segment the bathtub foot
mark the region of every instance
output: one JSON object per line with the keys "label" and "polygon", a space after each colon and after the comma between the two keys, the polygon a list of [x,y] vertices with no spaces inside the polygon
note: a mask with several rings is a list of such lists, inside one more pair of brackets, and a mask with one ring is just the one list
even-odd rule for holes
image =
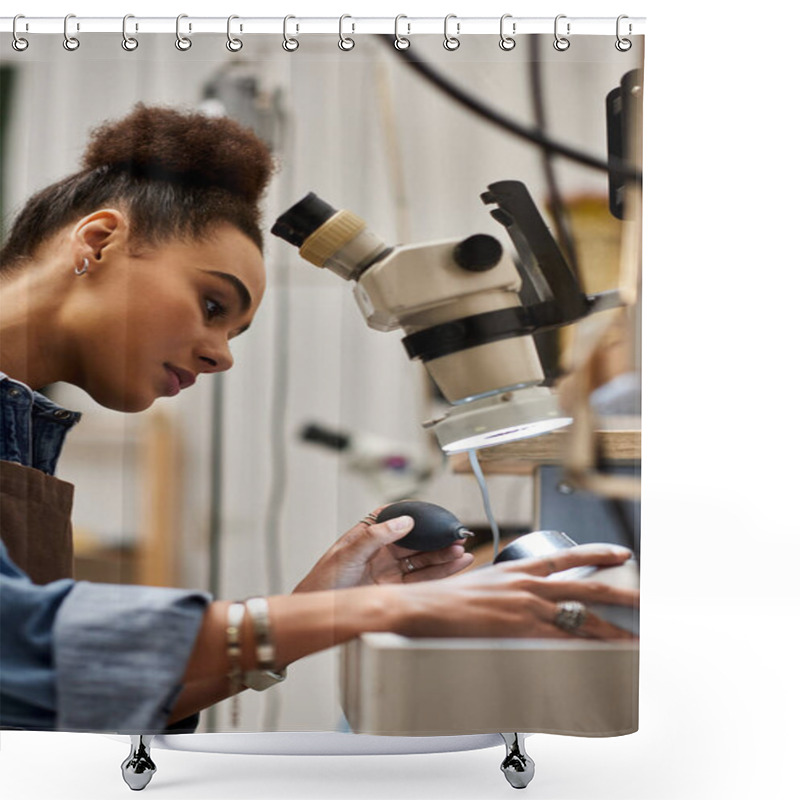
{"label": "bathtub foot", "polygon": [[157,768],[150,756],[150,744],[154,735],[131,735],[131,749],[129,755],[121,765],[123,779],[132,790],[138,791],[144,789],[149,783]]}
{"label": "bathtub foot", "polygon": [[502,733],[506,748],[506,756],[501,765],[501,769],[510,785],[515,788],[522,789],[526,787],[534,777],[535,764],[525,750],[523,737],[517,733]]}

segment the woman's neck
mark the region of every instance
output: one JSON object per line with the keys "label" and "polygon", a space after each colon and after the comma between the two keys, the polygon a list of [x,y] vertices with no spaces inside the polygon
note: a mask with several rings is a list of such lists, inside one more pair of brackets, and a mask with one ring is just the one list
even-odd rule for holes
{"label": "woman's neck", "polygon": [[65,337],[60,333],[59,309],[66,286],[62,284],[64,271],[50,261],[42,260],[29,263],[20,271],[3,277],[0,281],[0,370],[34,389],[62,380],[68,380]]}

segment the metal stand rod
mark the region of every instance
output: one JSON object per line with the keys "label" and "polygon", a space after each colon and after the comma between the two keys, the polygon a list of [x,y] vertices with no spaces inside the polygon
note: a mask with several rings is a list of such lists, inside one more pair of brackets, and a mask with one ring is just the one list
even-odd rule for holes
{"label": "metal stand rod", "polygon": [[502,733],[506,748],[507,754],[500,767],[510,785],[514,788],[521,789],[526,788],[535,775],[535,765],[533,761],[528,755],[525,750],[523,737],[517,733]]}
{"label": "metal stand rod", "polygon": [[155,773],[157,768],[150,756],[150,744],[154,735],[131,735],[131,749],[129,755],[123,762],[121,766],[123,779],[132,790],[139,791],[147,786]]}

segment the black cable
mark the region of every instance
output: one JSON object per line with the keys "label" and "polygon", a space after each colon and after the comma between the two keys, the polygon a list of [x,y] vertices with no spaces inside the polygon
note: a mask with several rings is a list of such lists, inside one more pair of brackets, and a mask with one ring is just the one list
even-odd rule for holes
{"label": "black cable", "polygon": [[[542,153],[542,164],[549,193],[558,243],[565,252],[566,259],[576,276],[580,277],[580,269],[575,240],[571,225],[570,217],[555,176],[554,165],[554,154],[545,148]],[[531,36],[530,41],[530,79],[534,122],[544,135],[547,125],[541,71],[539,36]]]}
{"label": "black cable", "polygon": [[[541,149],[542,165],[549,194],[549,199],[555,227],[556,239],[580,285],[582,284],[580,266],[569,213],[561,193],[555,174],[554,164],[555,156],[551,150]],[[539,46],[540,36],[530,36],[529,74],[534,123],[546,137],[547,125]],[[560,334],[558,330],[535,333],[534,338],[548,380],[556,378],[561,374],[561,361],[562,347]]]}
{"label": "black cable", "polygon": [[378,35],[378,39],[388,46],[412,68],[455,100],[490,122],[504,129],[508,132],[545,149],[588,167],[606,172],[613,170],[622,177],[641,183],[642,179],[641,171],[619,158],[613,157],[607,161],[547,137],[539,129],[526,126],[492,109],[454,84],[423,61],[415,57],[408,51],[412,49],[398,50],[394,47],[395,38],[390,35]]}

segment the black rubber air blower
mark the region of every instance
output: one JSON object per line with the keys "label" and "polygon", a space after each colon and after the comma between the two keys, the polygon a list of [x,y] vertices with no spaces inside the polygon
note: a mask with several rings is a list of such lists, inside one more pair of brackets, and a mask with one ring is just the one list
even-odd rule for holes
{"label": "black rubber air blower", "polygon": [[433,503],[418,501],[400,501],[386,507],[377,515],[377,522],[381,523],[394,518],[407,515],[414,519],[414,527],[407,535],[393,543],[408,549],[420,551],[431,551],[444,548],[462,539],[474,536],[450,511]]}

